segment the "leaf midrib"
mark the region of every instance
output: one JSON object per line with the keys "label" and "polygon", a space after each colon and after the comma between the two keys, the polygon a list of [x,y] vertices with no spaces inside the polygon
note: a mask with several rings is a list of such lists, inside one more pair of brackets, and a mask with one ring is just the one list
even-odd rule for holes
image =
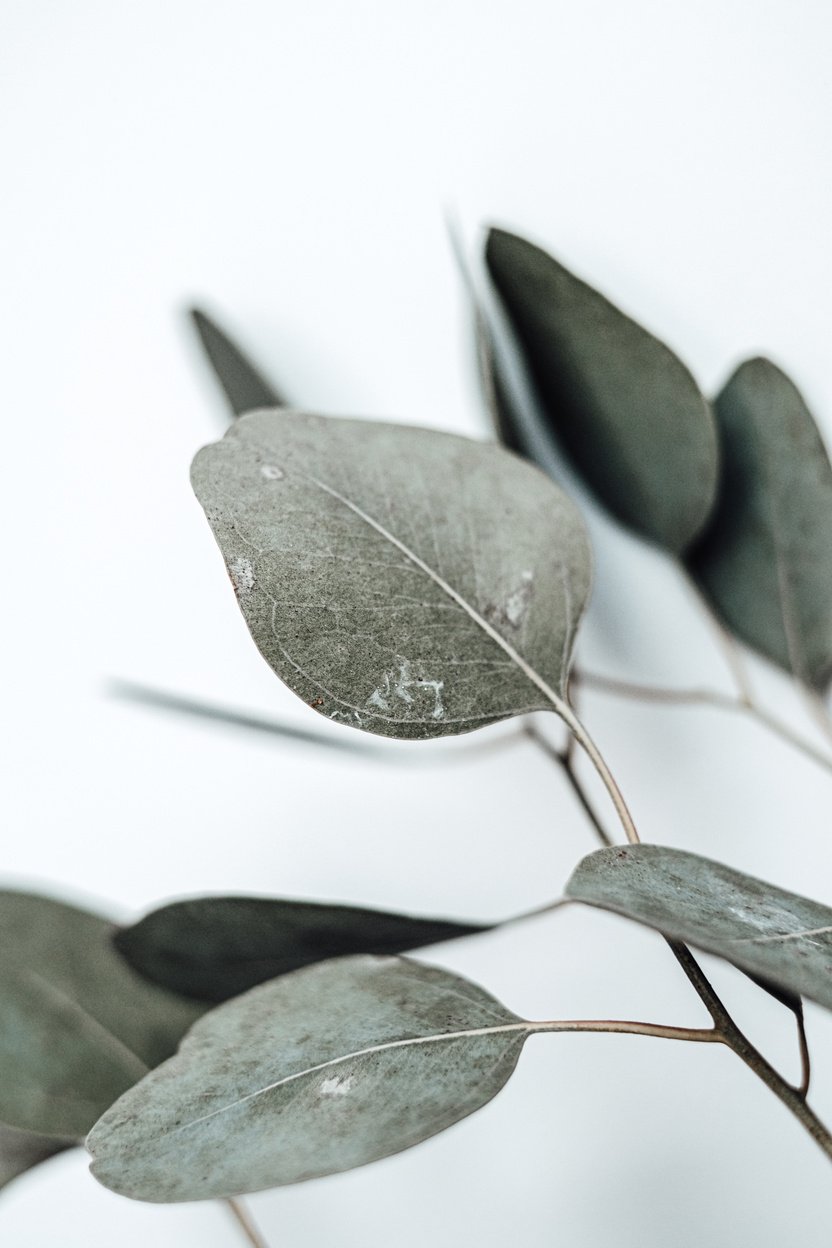
{"label": "leaf midrib", "polygon": [[176,1135],[298,1080],[325,1070],[334,1068],[345,1063],[381,1052],[460,1039],[511,1033],[524,1033],[528,1036],[541,1028],[536,1024],[522,1020],[515,1023],[509,1023],[497,1026],[438,1033],[432,1035],[412,1037],[382,1043],[351,1052],[293,1073],[262,1087],[208,1113],[181,1125],[163,1134]]}
{"label": "leaf midrib", "polygon": [[[494,628],[476,608],[447,581],[420,557],[372,516],[332,487],[311,474],[303,474],[316,486],[346,507],[392,545],[426,575],[496,643],[518,667],[526,678],[537,688],[560,714],[566,709],[564,701],[509,642]],[[573,635],[573,623],[570,605],[567,598],[567,620],[565,650]]]}

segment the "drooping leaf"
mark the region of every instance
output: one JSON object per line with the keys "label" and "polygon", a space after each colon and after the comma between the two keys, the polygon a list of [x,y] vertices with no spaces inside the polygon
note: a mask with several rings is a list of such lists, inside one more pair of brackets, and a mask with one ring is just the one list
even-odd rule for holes
{"label": "drooping leaf", "polygon": [[420,738],[455,734],[535,709],[549,709],[563,694],[573,641],[588,596],[591,557],[582,519],[568,497],[539,471],[498,447],[424,429],[278,411],[253,413],[233,424],[222,441],[203,449],[193,462],[192,481],[221,549],[242,610],[256,644],[272,668],[300,696],[323,715],[381,735]]}
{"label": "drooping leaf", "polygon": [[570,898],[621,914],[653,928],[675,940],[691,944],[722,957],[750,975],[766,981],[767,990],[776,985],[794,995],[808,997],[832,1010],[832,909],[695,854],[650,844],[603,849],[582,860],[565,889]]}
{"label": "drooping leaf", "polygon": [[792,381],[770,360],[759,358],[741,364],[714,403],[722,444],[723,479],[715,512],[701,542],[690,556],[693,574],[729,629],[745,642],[811,686],[824,688],[832,676],[832,465],[812,415]]}
{"label": "drooping leaf", "polygon": [[509,1079],[529,1030],[527,1025],[480,988],[448,972],[401,959],[361,956],[324,962],[260,986],[210,1012],[190,1031],[177,1055],[131,1090],[105,1114],[87,1138],[95,1176],[107,1187],[137,1199],[166,1202],[224,1197],[323,1176],[360,1166],[415,1145],[485,1105]]}
{"label": "drooping leaf", "polygon": [[112,946],[113,924],[98,916],[50,899],[25,893],[0,891],[0,1122],[25,1131],[81,1139],[106,1107],[150,1068],[172,1054],[181,1036],[203,1009],[150,984],[129,968]]}
{"label": "drooping leaf", "polygon": [[259,408],[281,406],[285,401],[264,377],[232,339],[210,318],[198,308],[193,308],[191,315],[204,350],[235,416]]}
{"label": "drooping leaf", "polygon": [[[527,361],[540,398],[540,434],[563,447],[600,502],[626,527],[675,554],[685,550],[703,529],[715,501],[718,473],[718,445],[713,415],[687,367],[665,345],[541,249],[505,230],[491,229],[485,254],[488,268]],[[518,427],[510,434],[526,454],[535,454],[528,430]],[[511,405],[502,404],[503,421],[513,420]]]}
{"label": "drooping leaf", "polygon": [[27,1132],[8,1127],[0,1123],[0,1191],[6,1187],[11,1181],[50,1158],[80,1142],[72,1139],[64,1139]]}
{"label": "drooping leaf", "polygon": [[139,973],[173,991],[206,1001],[222,1002],[260,983],[317,962],[354,953],[395,954],[491,929],[484,927],[347,906],[253,897],[202,897],[173,903],[150,913],[131,927],[121,929],[114,937],[116,947]]}

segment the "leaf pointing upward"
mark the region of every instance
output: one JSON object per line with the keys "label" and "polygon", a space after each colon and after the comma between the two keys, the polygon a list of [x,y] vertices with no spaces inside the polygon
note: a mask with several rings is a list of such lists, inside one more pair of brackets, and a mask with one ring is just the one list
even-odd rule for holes
{"label": "leaf pointing upward", "polygon": [[[491,229],[485,254],[488,268],[525,355],[541,401],[539,431],[553,446],[562,445],[598,499],[617,519],[643,537],[676,554],[687,548],[702,530],[713,505],[717,486],[718,458],[716,430],[710,409],[688,369],[667,346],[541,249],[508,231]],[[525,454],[537,455],[529,430],[519,427],[506,391],[498,408],[503,433],[519,443]]]}
{"label": "leaf pointing upward", "polygon": [[275,390],[232,339],[210,318],[197,307],[191,310],[191,316],[205,352],[235,416],[258,408],[282,405],[285,401]]}
{"label": "leaf pointing upward", "polygon": [[202,450],[194,461],[192,481],[220,546],[242,610],[258,648],[280,678],[323,715],[381,735],[422,738],[465,732],[495,720],[555,706],[562,700],[573,642],[589,591],[590,553],[582,520],[567,496],[538,470],[500,448],[424,429],[276,411],[252,413],[233,424],[222,441]]}
{"label": "leaf pointing upward", "polygon": [[714,403],[721,435],[724,473],[716,510],[700,545],[692,553],[692,572],[729,628],[741,639],[810,686],[824,688],[832,676],[832,465],[812,415],[797,388],[785,374],[769,360],[758,357],[740,365]]}

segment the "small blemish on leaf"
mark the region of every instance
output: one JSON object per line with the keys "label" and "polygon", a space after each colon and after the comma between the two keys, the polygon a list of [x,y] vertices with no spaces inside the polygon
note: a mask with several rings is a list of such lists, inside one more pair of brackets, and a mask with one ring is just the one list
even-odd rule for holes
{"label": "small blemish on leaf", "polygon": [[283,470],[279,466],[272,464],[263,464],[260,469],[260,473],[262,477],[268,480],[279,480],[283,479],[285,475]]}
{"label": "small blemish on leaf", "polygon": [[243,556],[237,556],[228,566],[228,572],[235,592],[238,598],[245,598],[253,589],[255,582],[255,576],[253,566],[250,560]]}
{"label": "small blemish on leaf", "polygon": [[344,1076],[334,1076],[326,1078],[322,1081],[318,1089],[318,1095],[321,1097],[335,1097],[348,1095],[352,1088],[354,1081],[354,1075],[348,1075]]}

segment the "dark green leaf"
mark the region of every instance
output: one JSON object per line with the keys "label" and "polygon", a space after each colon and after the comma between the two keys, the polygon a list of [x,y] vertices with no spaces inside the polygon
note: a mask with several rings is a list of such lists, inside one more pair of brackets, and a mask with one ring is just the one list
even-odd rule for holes
{"label": "dark green leaf", "polygon": [[202,1009],[148,983],[129,968],[112,947],[113,925],[100,917],[44,897],[14,892],[0,893],[0,1122],[26,1131],[81,1139],[105,1108],[144,1073],[173,1052],[179,1039]]}
{"label": "dark green leaf", "polygon": [[264,378],[242,351],[215,322],[199,309],[193,308],[191,315],[206,354],[235,416],[258,408],[282,406],[285,401]]}
{"label": "dark green leaf", "polygon": [[753,977],[798,996],[808,997],[832,1010],[832,909],[700,856],[651,844],[603,849],[582,860],[566,887],[570,898],[619,913],[654,928],[669,937],[721,956]]}
{"label": "dark green leaf", "polygon": [[722,444],[723,480],[714,516],[691,560],[693,574],[728,627],[741,639],[809,685],[823,688],[832,676],[832,466],[813,417],[792,381],[768,359],[751,359],[739,367],[716,400],[715,407]]}
{"label": "dark green leaf", "polygon": [[143,1080],[106,1113],[87,1139],[96,1178],[113,1190],[137,1199],[166,1202],[225,1197],[344,1171],[403,1150],[443,1130],[490,1101],[511,1075],[530,1028],[483,990],[451,973],[404,960],[354,957],[318,964],[258,987],[212,1011],[191,1030],[177,1056]]}
{"label": "dark green leaf", "polygon": [[551,709],[563,696],[573,642],[588,595],[591,558],[583,522],[567,496],[536,469],[497,447],[429,430],[276,411],[251,414],[234,423],[222,441],[200,451],[193,465],[193,483],[222,551],[241,607],[259,650],[281,678],[321,714],[381,735],[418,738],[455,734],[535,709]]}
{"label": "dark green leaf", "polygon": [[0,1123],[0,1190],[4,1189],[11,1181],[55,1155],[80,1142],[72,1139],[62,1139],[18,1130],[6,1126]]}
{"label": "dark green leaf", "polygon": [[482,925],[468,925],[347,906],[251,897],[205,897],[173,903],[149,914],[133,926],[116,933],[115,945],[137,971],[173,991],[207,1001],[222,1002],[260,983],[325,959],[356,953],[393,954],[489,930]]}
{"label": "dark green leaf", "polygon": [[[718,473],[717,437],[712,414],[689,370],[665,345],[543,251],[517,235],[494,229],[489,232],[486,254],[488,268],[523,351],[540,398],[540,434],[563,447],[603,505],[628,528],[675,554],[685,550],[702,530],[714,503]],[[527,454],[538,457],[528,431],[518,425],[506,435]],[[501,402],[501,422],[515,422],[511,404]]]}

